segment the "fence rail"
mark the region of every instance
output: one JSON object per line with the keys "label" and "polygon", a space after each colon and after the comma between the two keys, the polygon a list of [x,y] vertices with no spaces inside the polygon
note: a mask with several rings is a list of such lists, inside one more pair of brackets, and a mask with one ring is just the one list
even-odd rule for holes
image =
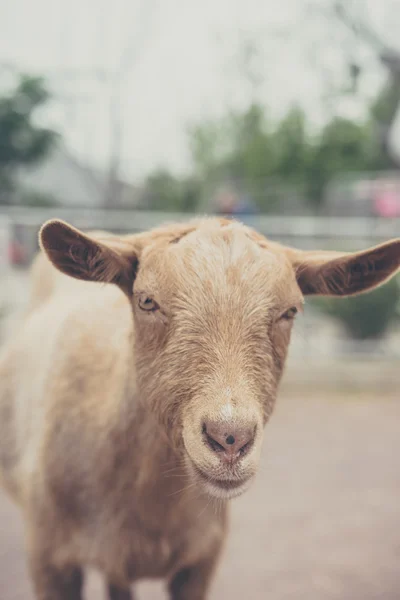
{"label": "fence rail", "polygon": [[[310,238],[317,239],[386,239],[394,237],[400,237],[400,218],[392,219],[364,217],[345,217],[303,216],[295,217],[275,215],[251,215],[240,218],[248,225],[269,236],[278,237]],[[59,218],[70,222],[77,227],[115,229],[121,231],[137,231],[147,229],[166,222],[180,221],[180,223],[197,215],[189,213],[178,213],[153,211],[107,210],[97,209],[0,207],[0,217],[18,225],[38,227],[47,220],[53,218]]]}

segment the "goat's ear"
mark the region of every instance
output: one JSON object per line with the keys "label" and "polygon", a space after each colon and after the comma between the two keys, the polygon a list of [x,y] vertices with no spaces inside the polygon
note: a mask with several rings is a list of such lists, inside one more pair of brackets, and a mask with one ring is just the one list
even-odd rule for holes
{"label": "goat's ear", "polygon": [[132,294],[133,285],[138,264],[138,258],[133,245],[126,240],[99,232],[94,235],[87,235],[70,225],[60,220],[50,220],[43,225],[39,233],[39,244],[53,265],[63,273],[77,279],[117,284],[128,296]]}
{"label": "goat's ear", "polygon": [[372,289],[382,284],[396,274],[400,267],[400,239],[396,239],[357,253],[346,253],[323,251],[300,251],[287,249],[288,254],[294,266],[298,283],[303,293],[308,295],[347,296],[359,294]]}

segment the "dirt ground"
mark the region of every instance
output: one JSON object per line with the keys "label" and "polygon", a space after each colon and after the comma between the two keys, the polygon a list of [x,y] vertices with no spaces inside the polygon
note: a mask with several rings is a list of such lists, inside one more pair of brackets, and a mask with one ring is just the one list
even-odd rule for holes
{"label": "dirt ground", "polygon": [[[281,398],[274,416],[267,428],[262,466],[256,483],[245,496],[233,502],[233,515],[230,539],[209,599],[255,600],[398,600],[400,596],[400,397],[368,397],[363,394],[321,398]],[[23,551],[22,523],[19,514],[0,492],[0,600],[32,600]],[[161,600],[167,597],[159,583],[145,583],[137,587],[138,600]],[[85,596],[91,600],[104,598],[99,575],[90,573]]]}

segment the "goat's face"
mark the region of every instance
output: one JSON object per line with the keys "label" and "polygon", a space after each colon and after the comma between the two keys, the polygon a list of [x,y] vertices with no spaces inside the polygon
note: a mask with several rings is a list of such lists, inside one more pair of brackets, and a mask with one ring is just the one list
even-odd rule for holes
{"label": "goat's face", "polygon": [[353,254],[332,252],[301,252],[272,243],[243,225],[218,219],[208,219],[184,225],[175,225],[132,236],[117,237],[100,234],[90,237],[60,221],[51,221],[42,228],[40,236],[41,245],[54,265],[65,273],[77,278],[118,284],[131,301],[135,328],[135,365],[139,396],[157,418],[169,438],[184,454],[187,467],[211,495],[227,499],[239,494],[249,485],[257,470],[264,428],[272,410],[287,351],[294,316],[301,309],[304,294],[344,296],[363,292],[380,284],[396,273],[400,265],[400,240],[395,240],[363,252]]}
{"label": "goat's face", "polygon": [[259,458],[264,426],[272,410],[288,346],[294,315],[302,307],[302,295],[296,281],[293,268],[287,256],[262,248],[244,227],[237,224],[222,227],[217,223],[207,224],[166,245],[150,247],[143,253],[134,287],[133,306],[136,329],[136,347],[138,382],[143,397],[154,404],[156,414],[162,417],[164,427],[178,442],[182,440],[188,465],[211,494],[226,497],[234,496],[245,489],[256,472]]}

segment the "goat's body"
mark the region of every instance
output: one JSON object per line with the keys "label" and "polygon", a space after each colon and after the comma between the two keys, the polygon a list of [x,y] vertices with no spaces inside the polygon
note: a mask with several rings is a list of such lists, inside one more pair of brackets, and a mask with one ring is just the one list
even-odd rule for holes
{"label": "goat's body", "polygon": [[182,569],[203,562],[211,555],[217,555],[225,532],[225,507],[209,506],[207,497],[190,487],[180,459],[145,406],[145,398],[137,398],[134,368],[134,328],[129,301],[118,288],[94,283],[82,283],[57,273],[50,264],[40,264],[42,257],[33,269],[49,282],[48,292],[39,299],[34,294],[23,327],[4,350],[0,362],[0,416],[3,434],[0,438],[0,467],[3,484],[29,516],[30,542],[33,554],[46,552],[56,568],[90,565],[100,568],[110,580],[124,586],[142,577],[171,578]]}
{"label": "goat's body", "polygon": [[394,240],[363,252],[350,254],[298,251],[274,244],[242,225],[219,219],[206,219],[121,237],[101,232],[86,234],[61,221],[49,221],[38,235],[44,252],[33,265],[31,298],[19,330],[0,355],[0,476],[6,488],[22,508],[27,526],[27,545],[36,600],[82,600],[83,566],[99,567],[109,581],[109,600],[130,600],[129,583],[142,578],[166,578],[172,600],[204,600],[225,534],[227,500],[246,491],[258,469],[264,427],[272,412],[287,353],[294,317],[304,302],[303,294],[352,295],[374,288],[392,277],[400,269],[400,240]]}

